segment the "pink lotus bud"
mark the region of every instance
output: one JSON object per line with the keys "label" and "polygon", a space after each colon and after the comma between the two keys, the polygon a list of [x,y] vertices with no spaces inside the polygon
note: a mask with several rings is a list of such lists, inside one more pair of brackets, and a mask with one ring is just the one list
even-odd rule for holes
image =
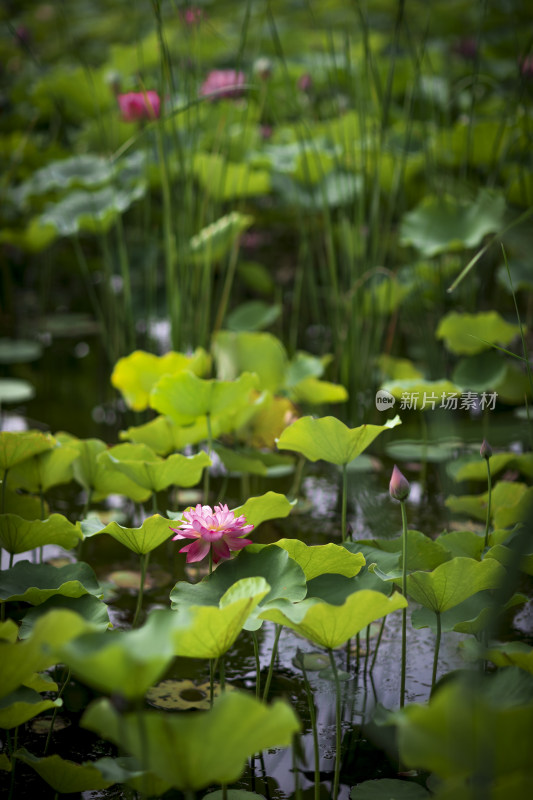
{"label": "pink lotus bud", "polygon": [[492,455],[492,448],[485,438],[484,439],[481,446],[480,451],[480,455],[484,458],[488,460]]}
{"label": "pink lotus bud", "polygon": [[214,94],[211,100],[215,100],[219,98],[241,97],[243,90],[242,88],[245,83],[245,76],[243,72],[231,69],[229,70],[212,70],[200,88],[200,93],[202,96]]}
{"label": "pink lotus bud", "polygon": [[395,464],[389,486],[390,496],[394,499],[401,501],[403,501],[407,499],[410,493],[410,484],[401,472]]}
{"label": "pink lotus bud", "polygon": [[160,113],[160,99],[156,91],[148,91],[146,92],[132,92],[118,95],[118,101],[123,121],[127,122],[131,122],[143,120],[152,120],[158,118]]}

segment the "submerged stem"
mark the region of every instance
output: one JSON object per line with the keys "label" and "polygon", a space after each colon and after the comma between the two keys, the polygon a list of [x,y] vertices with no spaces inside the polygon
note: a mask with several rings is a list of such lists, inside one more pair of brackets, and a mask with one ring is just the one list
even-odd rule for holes
{"label": "submerged stem", "polygon": [[340,778],[341,750],[341,692],[339,676],[333,652],[329,647],[328,652],[332,669],[334,675],[336,694],[336,749],[335,762],[334,781],[332,791],[332,800],[337,800],[339,788]]}

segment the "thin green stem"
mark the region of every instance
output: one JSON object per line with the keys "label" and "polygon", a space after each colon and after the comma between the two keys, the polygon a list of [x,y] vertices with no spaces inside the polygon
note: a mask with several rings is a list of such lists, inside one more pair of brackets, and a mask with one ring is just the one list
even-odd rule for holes
{"label": "thin green stem", "polygon": [[340,778],[341,750],[341,690],[338,672],[334,656],[332,649],[328,648],[328,652],[334,677],[336,694],[336,747],[335,762],[334,779],[332,791],[332,800],[337,800],[339,790]]}
{"label": "thin green stem", "polygon": [[239,248],[239,237],[237,237],[232,247],[221,298],[218,309],[213,330],[215,334],[222,326],[225,316],[230,296],[237,264]]}
{"label": "thin green stem", "polygon": [[[401,500],[402,528],[402,595],[407,598],[407,520],[405,506],[405,502]],[[406,665],[406,647],[407,611],[404,607],[402,610],[402,644],[401,667],[400,707],[403,708],[405,701]]]}
{"label": "thin green stem", "polygon": [[226,683],[225,676],[225,661],[224,656],[221,656],[219,660],[219,674],[220,686],[221,692],[224,692]]}
{"label": "thin green stem", "polygon": [[[210,413],[208,412],[206,415],[207,437],[208,452],[208,456],[211,458],[213,443],[211,421]],[[204,473],[204,504],[209,504],[210,482],[210,473],[209,466],[206,465]]]}
{"label": "thin green stem", "polygon": [[256,631],[252,631],[252,635],[256,668],[256,698],[260,700],[261,681],[260,668],[259,645],[258,639]]}
{"label": "thin green stem", "polygon": [[435,646],[432,675],[431,693],[433,693],[436,681],[437,673],[438,660],[441,638],[441,617],[440,612],[436,611],[436,618],[437,626]]}
{"label": "thin green stem", "polygon": [[141,612],[143,600],[144,588],[146,574],[149,558],[149,553],[140,555],[141,573],[140,585],[139,590],[134,618],[132,624],[132,628],[136,627]]}
{"label": "thin green stem", "polygon": [[303,656],[301,664],[303,675],[305,691],[307,696],[313,741],[314,767],[315,778],[314,783],[314,800],[320,800],[320,773],[319,754],[318,733],[316,721],[316,712],[311,687],[308,679]]}
{"label": "thin green stem", "polygon": [[209,659],[210,675],[210,705],[213,706],[214,695],[214,691],[215,673],[216,669],[217,661],[216,659]]}
{"label": "thin green stem", "polygon": [[370,674],[373,671],[377,657],[379,648],[381,641],[384,629],[385,623],[385,617],[383,617],[381,623],[380,629],[377,640],[372,660],[370,667]]}
{"label": "thin green stem", "polygon": [[487,507],[486,522],[484,544],[485,549],[488,545],[489,530],[491,513],[491,502],[492,486],[490,464],[490,460],[488,457],[486,460],[487,467],[488,485],[488,496]]}
{"label": "thin green stem", "polygon": [[279,639],[282,630],[282,626],[278,624],[275,624],[275,636],[271,655],[271,659],[268,673],[263,694],[263,701],[266,702],[268,695],[272,678],[275,659],[276,659]]}
{"label": "thin green stem", "polygon": [[343,464],[342,479],[342,500],[341,523],[341,530],[342,542],[344,543],[346,539],[346,527],[347,505],[347,464]]}
{"label": "thin green stem", "polygon": [[14,735],[13,746],[11,752],[11,774],[9,792],[8,800],[13,800],[15,787],[16,765],[17,759],[12,757],[17,750],[18,744],[18,725],[15,729]]}
{"label": "thin green stem", "polygon": [[172,229],[172,211],[170,181],[162,134],[162,123],[160,119],[155,126],[155,134],[161,180],[163,207],[163,227],[166,281],[165,287],[168,306],[168,310],[171,326],[172,346],[178,350],[180,337],[181,305],[180,290],[176,267],[175,250]]}
{"label": "thin green stem", "polygon": [[[43,756],[46,756],[53,731],[55,721],[59,708],[57,705],[53,712],[43,752]],[[65,666],[62,677],[62,683],[56,699],[57,700],[61,699],[64,692],[70,681],[71,673],[70,668]]]}
{"label": "thin green stem", "polygon": [[5,512],[5,499],[6,489],[7,477],[9,469],[10,468],[6,468],[4,471],[2,482],[2,499],[1,503],[2,507],[2,514],[6,513]]}

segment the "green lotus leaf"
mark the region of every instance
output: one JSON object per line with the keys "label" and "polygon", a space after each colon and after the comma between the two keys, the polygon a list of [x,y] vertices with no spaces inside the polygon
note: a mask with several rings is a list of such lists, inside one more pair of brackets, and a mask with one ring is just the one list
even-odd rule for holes
{"label": "green lotus leaf", "polygon": [[406,461],[410,460],[439,463],[448,461],[454,457],[458,447],[463,445],[457,438],[445,439],[430,443],[422,440],[397,440],[386,445],[385,449],[388,455],[393,459],[397,461]]}
{"label": "green lotus leaf", "polygon": [[158,514],[153,515],[153,516],[146,518],[140,528],[131,528],[123,527],[116,522],[111,522],[99,531],[100,534],[106,533],[110,535],[133,552],[139,555],[144,555],[152,551],[164,541],[170,538],[172,531],[170,530],[171,520],[165,518]]}
{"label": "green lotus leaf", "polygon": [[278,448],[291,450],[301,453],[311,461],[323,460],[340,465],[349,463],[367,448],[379,434],[402,423],[397,416],[383,425],[363,425],[353,429],[348,428],[341,421],[334,417],[324,417],[317,419],[310,417],[304,417],[298,420],[284,430],[277,443]]}
{"label": "green lotus leaf", "polygon": [[141,455],[137,458],[134,450],[141,447],[147,449],[145,445],[131,445],[125,444],[115,447],[98,457],[101,461],[106,460],[110,470],[116,470],[122,473],[128,478],[150,492],[157,492],[167,488],[172,485],[183,487],[190,487],[195,485],[200,481],[203,469],[211,464],[209,456],[203,451],[191,456],[187,456],[180,454],[173,454],[162,460],[153,453]]}
{"label": "green lotus leaf", "polygon": [[[483,590],[473,595],[447,611],[441,614],[441,632],[453,631],[472,634],[477,634],[486,629],[493,619],[498,610],[495,605],[494,595],[491,590]],[[414,610],[411,616],[413,627],[418,628],[428,627],[437,633],[437,621],[435,613],[429,608],[422,607]],[[527,599],[525,595],[514,594],[504,608],[510,608],[522,603]]]}
{"label": "green lotus leaf", "polygon": [[443,339],[448,349],[454,353],[471,355],[490,349],[492,344],[506,345],[521,333],[519,325],[507,323],[497,311],[481,312],[474,314],[460,313],[452,311],[440,320],[436,333],[437,339]]}
{"label": "green lotus leaf", "polygon": [[507,366],[501,354],[491,351],[486,351],[460,360],[453,371],[453,382],[459,386],[463,391],[484,392],[492,392],[504,380]]}
{"label": "green lotus leaf", "polygon": [[485,653],[485,657],[500,667],[516,666],[530,673],[533,673],[533,648],[524,642],[507,642],[495,645],[491,645]]}
{"label": "green lotus leaf", "polygon": [[177,625],[172,634],[173,641],[176,655],[194,658],[219,658],[231,647],[248,619],[258,604],[269,592],[271,588],[263,577],[240,579],[230,587],[221,598],[218,606],[208,605],[183,607],[176,613]]}
{"label": "green lotus leaf", "polygon": [[40,694],[32,689],[24,687],[20,687],[0,700],[0,728],[7,729],[11,729],[23,724],[44,711],[61,706],[63,701],[61,699],[51,700],[42,698]]}
{"label": "green lotus leaf", "polygon": [[56,648],[56,656],[64,663],[68,665],[81,680],[97,690],[111,694],[116,692],[131,700],[144,696],[148,688],[160,679],[174,657],[172,642],[172,633],[175,626],[175,615],[169,610],[156,610],[150,614],[146,623],[140,629],[123,631],[93,632],[84,634]]}
{"label": "green lotus leaf", "polygon": [[[517,567],[517,554],[510,548],[501,544],[496,544],[487,551],[485,559],[493,559],[505,566],[509,565],[512,569]],[[529,575],[533,575],[533,553],[529,552],[521,557],[519,561],[519,567],[521,571]]]}
{"label": "green lotus leaf", "polygon": [[384,383],[381,388],[394,396],[397,400],[401,400],[403,395],[406,394],[413,397],[412,404],[412,408],[419,410],[433,410],[439,407],[443,400],[443,395],[455,394],[459,399],[460,393],[459,387],[450,381],[445,379],[432,381],[421,378],[413,378],[409,379],[397,380]]}
{"label": "green lotus leaf", "polygon": [[395,779],[376,779],[365,781],[353,787],[350,793],[350,800],[429,800],[430,792],[418,783],[410,781]]}
{"label": "green lotus leaf", "polygon": [[277,540],[275,545],[287,551],[292,559],[298,563],[304,572],[307,582],[325,573],[331,573],[348,577],[352,577],[358,574],[361,569],[365,564],[365,559],[362,553],[351,553],[344,547],[331,543],[325,545],[309,546],[297,539],[285,539]]}
{"label": "green lotus leaf", "polygon": [[239,581],[245,578],[262,577],[268,584],[271,590],[260,600],[258,605],[244,625],[245,630],[256,630],[262,625],[262,621],[256,617],[260,609],[277,603],[280,598],[297,601],[304,598],[307,590],[305,576],[301,567],[292,559],[286,551],[274,545],[269,545],[256,552],[248,552],[249,548],[240,552],[236,558],[221,562],[212,575],[193,585],[186,582],[178,582],[170,594],[172,608],[178,610],[192,606],[218,606],[226,592]]}
{"label": "green lotus leaf", "polygon": [[17,624],[13,620],[10,619],[0,622],[0,642],[8,642],[13,643],[17,641],[19,629]]}
{"label": "green lotus leaf", "polygon": [[248,371],[256,373],[259,378],[259,388],[276,393],[283,387],[288,365],[288,358],[282,342],[273,334],[266,332],[242,332],[220,331],[214,336],[213,349],[218,375],[225,380],[232,380],[242,373]]}
{"label": "green lotus leaf", "polygon": [[194,174],[202,187],[216,200],[224,201],[258,195],[262,196],[269,193],[271,180],[269,172],[265,170],[255,170],[245,163],[236,163],[227,161],[217,153],[206,153],[198,152],[194,155],[193,166]]}
{"label": "green lotus leaf", "polygon": [[146,184],[138,180],[136,184],[118,189],[110,186],[94,191],[74,190],[54,204],[49,205],[46,211],[39,217],[39,222],[42,227],[53,226],[59,236],[71,236],[83,232],[95,234],[105,234],[122,214],[137,200],[145,194]]}
{"label": "green lotus leaf", "polygon": [[495,561],[496,569],[492,564],[493,559],[486,559],[481,562],[468,558],[457,557],[442,564],[431,572],[414,572],[407,576],[407,592],[415,601],[437,613],[442,613],[452,608],[478,592],[487,589],[493,589],[497,587],[505,575],[505,569]]}
{"label": "green lotus leaf", "polygon": [[61,514],[52,514],[48,519],[29,521],[13,514],[5,514],[0,516],[0,545],[10,553],[17,554],[39,547],[52,544],[58,545],[66,549],[73,549],[83,538],[79,523],[73,524]]}
{"label": "green lotus leaf", "polygon": [[21,462],[14,467],[10,473],[9,480],[11,485],[35,493],[45,492],[53,486],[68,483],[73,477],[71,464],[78,456],[78,449],[57,442],[56,446]]}
{"label": "green lotus leaf", "polygon": [[[269,707],[247,694],[233,691],[224,693],[216,700],[210,712],[192,712],[186,715],[170,715],[155,711],[141,712],[120,717],[106,699],[99,700],[92,704],[84,714],[81,725],[122,747],[127,743],[127,750],[151,771],[175,788],[196,790],[205,788],[213,783],[233,783],[241,775],[248,757],[264,749],[289,745],[301,725],[292,709],[285,701],[277,700]],[[150,747],[146,748],[146,741],[150,742]]]}
{"label": "green lotus leaf", "polygon": [[250,373],[244,373],[234,381],[204,380],[186,371],[174,376],[162,376],[150,394],[150,406],[160,413],[166,414],[179,424],[190,424],[198,418],[207,414],[214,416],[224,413],[235,412],[248,404],[251,390],[256,387],[257,377]]}
{"label": "green lotus leaf", "polygon": [[294,603],[291,608],[285,607],[283,612],[275,608],[267,609],[261,612],[260,617],[291,628],[301,635],[318,645],[332,649],[339,647],[375,620],[407,605],[407,600],[397,592],[389,598],[380,592],[364,589],[352,593],[342,605],[332,605],[314,598],[306,599],[299,603]]}
{"label": "green lotus leaf", "polygon": [[87,594],[101,596],[102,591],[94,572],[88,564],[82,562],[57,568],[46,564],[33,564],[28,561],[19,561],[11,569],[0,573],[0,602],[11,601],[20,601],[29,603],[33,605],[40,605],[53,595],[60,594],[69,597],[77,597]]}
{"label": "green lotus leaf", "polygon": [[11,762],[9,758],[6,753],[1,753],[0,756],[0,770],[3,771],[7,772],[11,772],[12,767]]}
{"label": "green lotus leaf", "polygon": [[[526,518],[528,513],[531,500],[531,490],[523,483],[507,481],[500,481],[492,488],[491,507],[492,516],[495,528],[502,528],[510,526]],[[485,522],[487,512],[488,492],[477,495],[450,496],[446,498],[445,505],[456,513],[465,514]]]}
{"label": "green lotus leaf", "polygon": [[[43,509],[40,498],[35,496],[10,490],[8,485],[4,496],[5,503],[4,512],[14,514],[30,521],[40,518]],[[46,516],[49,512],[48,504],[44,500],[44,515]],[[9,474],[6,482],[9,483]]]}
{"label": "green lotus leaf", "polygon": [[325,205],[331,208],[353,204],[354,200],[360,195],[363,184],[362,176],[339,170],[334,170],[326,175],[320,182],[312,187],[302,185],[288,175],[274,174],[273,179],[274,186],[283,205],[293,208],[299,208],[306,212],[313,212],[322,211]]}
{"label": "green lotus leaf", "polygon": [[170,787],[169,783],[162,780],[152,773],[147,772],[141,769],[138,761],[131,757],[123,757],[115,758],[105,757],[91,763],[97,768],[104,778],[109,780],[113,783],[123,783],[129,786],[136,791],[148,797],[158,797],[163,795]]}
{"label": "green lotus leaf", "polygon": [[[524,475],[529,478],[533,478],[533,453],[524,453],[520,454],[508,453],[499,453],[491,456],[489,462],[492,477],[504,470],[509,469],[518,470]],[[469,480],[487,481],[487,468],[484,459],[476,458],[463,464],[459,468],[452,473],[454,480],[458,481]]]}
{"label": "green lotus leaf", "polygon": [[19,203],[23,204],[32,196],[48,193],[56,189],[95,187],[110,182],[114,174],[114,169],[111,161],[103,157],[91,154],[81,154],[72,157],[52,162],[38,170],[16,190],[16,198]]}
{"label": "green lotus leaf", "polygon": [[291,400],[296,403],[305,403],[315,405],[345,402],[348,400],[348,393],[344,386],[310,377],[299,382],[289,393]]}
{"label": "green lotus leaf", "polygon": [[269,491],[264,494],[256,497],[251,497],[242,505],[234,509],[234,513],[236,517],[244,515],[248,523],[253,524],[255,529],[263,522],[273,519],[278,519],[285,518],[289,515],[297,501],[289,501],[285,495],[273,491]]}
{"label": "green lotus leaf", "polygon": [[[408,530],[407,535],[407,571],[424,570],[430,570],[450,559],[450,553],[438,542],[433,540],[420,531]],[[388,572],[395,569],[401,569],[402,563],[402,538],[380,539],[360,540],[356,543],[360,546],[367,563],[376,562],[381,571]],[[388,558],[385,554],[395,555],[395,558]]]}
{"label": "green lotus leaf", "polygon": [[19,463],[39,453],[52,449],[55,445],[55,440],[51,435],[35,431],[14,432],[4,431],[0,431],[0,470],[4,471],[9,469]]}
{"label": "green lotus leaf", "polygon": [[22,403],[32,399],[35,395],[35,388],[30,382],[20,379],[0,378],[0,404],[4,405],[10,403]]}
{"label": "green lotus leaf", "polygon": [[253,222],[253,217],[233,211],[205,227],[197,234],[190,239],[186,259],[195,264],[200,265],[216,263],[228,257],[232,249],[237,243],[241,235]]}
{"label": "green lotus leaf", "polygon": [[39,693],[44,692],[57,692],[59,688],[57,683],[53,680],[47,672],[43,672],[39,673],[35,673],[24,681],[24,686],[33,690]]}
{"label": "green lotus leaf", "polygon": [[501,197],[492,195],[487,192],[480,192],[475,202],[468,202],[449,196],[440,197],[432,196],[425,197],[418,207],[404,215],[400,229],[400,244],[414,246],[422,255],[430,257],[442,253],[457,251],[478,246],[486,234],[495,232],[504,226],[505,200]]}
{"label": "green lotus leaf", "polygon": [[423,374],[410,360],[402,358],[396,358],[386,354],[381,354],[376,360],[379,368],[385,378],[392,381],[401,380],[423,379]]}
{"label": "green lotus leaf", "polygon": [[[206,418],[199,418],[190,425],[179,425],[167,416],[160,415],[144,425],[132,427],[119,433],[119,438],[129,440],[135,443],[148,445],[157,455],[164,456],[178,450],[182,450],[189,445],[208,440],[208,430]],[[216,418],[211,420],[211,431],[213,439],[218,437],[223,429],[223,420]]]}
{"label": "green lotus leaf", "polygon": [[251,474],[266,475],[268,471],[267,467],[263,461],[254,453],[253,455],[228,448],[218,444],[214,444],[214,449],[227,471],[231,474]]}
{"label": "green lotus leaf", "polygon": [[207,352],[200,347],[190,356],[174,351],[159,356],[143,351],[135,351],[126,357],[119,359],[115,365],[111,378],[111,384],[121,392],[128,406],[134,410],[141,411],[148,408],[150,392],[158,381],[164,375],[174,375],[187,370],[199,376],[205,375],[209,368],[210,360]]}
{"label": "green lotus leaf", "polygon": [[[472,778],[484,774],[489,779],[488,788],[493,779],[521,769],[530,772],[531,754],[529,735],[533,721],[533,702],[530,679],[526,684],[518,680],[514,669],[510,668],[495,674],[490,680],[478,673],[445,683],[432,696],[428,705],[411,704],[393,716],[398,728],[400,757],[406,766],[433,772],[441,779]],[[515,687],[509,688],[512,680]]]}
{"label": "green lotus leaf", "polygon": [[87,594],[80,597],[67,597],[60,595],[54,595],[40,605],[33,608],[26,612],[22,621],[19,631],[19,638],[23,640],[29,637],[37,621],[45,614],[51,611],[65,609],[78,615],[89,624],[93,630],[106,630],[110,625],[109,612],[107,604],[91,594]]}
{"label": "green lotus leaf", "polygon": [[63,758],[57,754],[40,758],[31,754],[24,747],[15,752],[15,757],[32,768],[56,792],[60,794],[66,794],[105,789],[117,781],[104,777],[94,762],[87,762],[80,764]]}
{"label": "green lotus leaf", "polygon": [[280,304],[269,304],[259,300],[252,300],[241,304],[229,314],[226,319],[226,326],[231,332],[258,331],[269,327],[279,318],[282,309]]}
{"label": "green lotus leaf", "polygon": [[458,556],[472,558],[480,562],[484,547],[484,536],[469,530],[462,531],[442,532],[435,541],[441,546],[453,557]]}
{"label": "green lotus leaf", "polygon": [[74,479],[89,492],[92,492],[95,500],[103,499],[111,494],[122,494],[136,502],[145,502],[150,496],[150,491],[141,487],[122,473],[110,469],[106,463],[98,458],[102,453],[107,452],[107,446],[103,441],[96,439],[79,440],[74,437],[65,436],[60,440],[77,449],[79,455],[72,463]]}

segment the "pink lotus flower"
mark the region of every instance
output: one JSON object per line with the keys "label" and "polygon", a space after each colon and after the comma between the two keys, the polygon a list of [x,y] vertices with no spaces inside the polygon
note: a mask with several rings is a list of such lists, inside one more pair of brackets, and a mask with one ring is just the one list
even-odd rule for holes
{"label": "pink lotus flower", "polygon": [[[201,86],[200,93],[203,96],[217,92],[217,97],[239,97],[242,93],[242,88],[245,83],[245,76],[243,72],[234,70],[215,70],[210,72],[207,78]],[[211,99],[218,99],[214,97]]]}
{"label": "pink lotus flower", "polygon": [[200,561],[207,555],[211,548],[214,564],[231,557],[231,551],[237,551],[252,543],[252,540],[241,538],[247,533],[252,530],[254,526],[246,523],[246,519],[242,515],[236,518],[233,511],[229,511],[227,505],[215,506],[213,511],[210,506],[203,506],[199,504],[195,508],[184,512],[184,521],[178,529],[170,528],[176,534],[172,541],[187,538],[196,540],[184,547],[179,552],[187,552],[187,563]]}
{"label": "pink lotus flower", "polygon": [[160,99],[156,91],[148,91],[146,92],[132,92],[118,95],[118,101],[123,121],[127,122],[131,122],[149,119],[150,120],[158,118],[160,113]]}
{"label": "pink lotus flower", "polygon": [[185,24],[189,26],[193,26],[199,24],[203,20],[204,16],[204,12],[199,8],[192,6],[180,12],[180,18]]}

